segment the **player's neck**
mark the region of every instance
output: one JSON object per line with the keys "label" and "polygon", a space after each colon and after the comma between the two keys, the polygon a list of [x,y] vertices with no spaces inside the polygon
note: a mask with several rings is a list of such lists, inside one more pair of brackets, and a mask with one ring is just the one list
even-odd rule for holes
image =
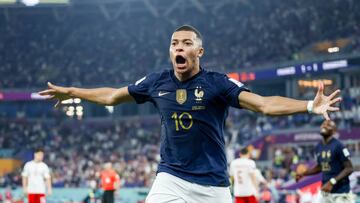
{"label": "player's neck", "polygon": [[324,144],[328,144],[331,140],[333,137],[331,134],[329,137],[323,137],[323,142]]}
{"label": "player's neck", "polygon": [[175,70],[174,73],[175,77],[180,81],[182,81],[180,82],[186,81],[190,79],[200,72],[200,66],[198,65],[194,67],[191,71],[182,73],[177,73]]}

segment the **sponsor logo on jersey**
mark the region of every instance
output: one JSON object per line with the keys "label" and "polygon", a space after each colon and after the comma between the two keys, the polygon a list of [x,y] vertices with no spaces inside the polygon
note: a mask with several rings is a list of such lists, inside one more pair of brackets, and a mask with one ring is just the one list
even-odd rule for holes
{"label": "sponsor logo on jersey", "polygon": [[171,92],[168,92],[160,91],[158,94],[159,97],[169,94]]}

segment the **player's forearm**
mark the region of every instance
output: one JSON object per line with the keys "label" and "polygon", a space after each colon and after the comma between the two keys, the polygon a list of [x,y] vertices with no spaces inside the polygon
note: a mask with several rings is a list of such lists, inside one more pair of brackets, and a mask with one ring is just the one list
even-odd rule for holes
{"label": "player's forearm", "polygon": [[320,173],[321,171],[321,167],[318,165],[316,165],[316,166],[308,170],[303,173],[304,176],[314,175]]}
{"label": "player's forearm", "polygon": [[264,105],[261,110],[261,112],[267,115],[274,115],[272,116],[281,115],[288,115],[298,113],[302,113],[307,112],[307,105],[308,101],[299,100],[278,96],[271,96],[269,97],[263,97],[264,102],[263,100]]}
{"label": "player's forearm", "polygon": [[28,184],[27,182],[27,178],[23,177],[22,182],[23,189],[26,189]]}
{"label": "player's forearm", "polygon": [[79,98],[92,102],[104,105],[113,105],[131,100],[127,97],[124,97],[127,95],[121,95],[121,91],[119,94],[119,90],[114,88],[101,88],[87,89],[71,87],[70,89],[69,87],[69,96]]}
{"label": "player's forearm", "polygon": [[241,92],[239,95],[239,102],[242,107],[256,112],[260,112],[267,115],[274,115],[272,116],[281,115],[288,115],[298,113],[302,113],[307,111],[307,107],[308,101],[299,100],[278,96],[270,96],[266,97],[262,96],[249,92]]}
{"label": "player's forearm", "polygon": [[50,194],[52,191],[52,189],[51,178],[47,178],[49,179],[46,179],[47,190]]}
{"label": "player's forearm", "polygon": [[350,161],[349,162],[345,163],[347,162],[344,163],[345,167],[339,174],[335,177],[336,181],[339,181],[348,176],[353,172],[353,167]]}

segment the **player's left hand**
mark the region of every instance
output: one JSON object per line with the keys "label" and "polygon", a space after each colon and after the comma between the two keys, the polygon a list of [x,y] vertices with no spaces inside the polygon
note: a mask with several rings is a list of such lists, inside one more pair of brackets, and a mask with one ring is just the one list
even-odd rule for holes
{"label": "player's left hand", "polygon": [[328,182],[322,186],[321,190],[325,192],[330,193],[333,187],[333,185],[329,182]]}
{"label": "player's left hand", "polygon": [[326,120],[330,120],[328,113],[329,112],[339,111],[339,107],[334,107],[333,105],[341,101],[341,97],[336,97],[340,92],[340,90],[337,90],[332,93],[328,96],[324,95],[324,84],[321,82],[320,82],[317,93],[314,99],[313,108],[313,113],[318,114],[322,114]]}

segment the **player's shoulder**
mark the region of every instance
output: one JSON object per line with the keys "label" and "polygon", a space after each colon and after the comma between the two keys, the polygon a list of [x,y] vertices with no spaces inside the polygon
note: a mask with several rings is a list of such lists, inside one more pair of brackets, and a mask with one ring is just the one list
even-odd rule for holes
{"label": "player's shoulder", "polygon": [[24,164],[24,169],[26,167],[30,167],[33,163],[33,161],[29,161]]}
{"label": "player's shoulder", "polygon": [[240,87],[244,86],[242,83],[234,79],[229,77],[229,76],[225,74],[220,72],[212,71],[204,69],[203,70],[204,72],[203,77],[206,77],[206,80],[210,82],[209,83],[213,84],[217,86],[222,85],[234,83],[236,85]]}
{"label": "player's shoulder", "polygon": [[155,72],[148,74],[143,77],[139,79],[135,82],[135,85],[137,85],[145,83],[152,83],[160,81],[169,77],[170,71],[171,70],[162,70],[164,71]]}
{"label": "player's shoulder", "polygon": [[336,138],[332,138],[332,144],[336,147],[338,147],[343,148],[344,146],[344,145],[340,140]]}
{"label": "player's shoulder", "polygon": [[228,76],[226,74],[218,72],[205,69],[201,70],[203,71],[203,77],[207,77],[205,78],[212,80],[210,79],[215,80],[221,80],[228,79]]}

